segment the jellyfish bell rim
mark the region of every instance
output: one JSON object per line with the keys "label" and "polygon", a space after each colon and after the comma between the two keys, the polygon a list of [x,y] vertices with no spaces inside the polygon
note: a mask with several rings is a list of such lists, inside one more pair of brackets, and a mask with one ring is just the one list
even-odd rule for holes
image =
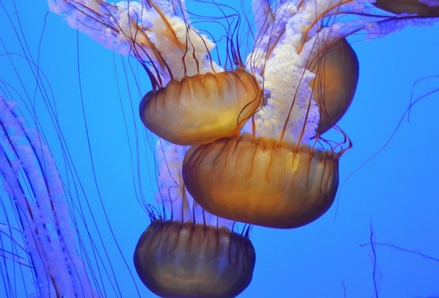
{"label": "jellyfish bell rim", "polygon": [[319,106],[320,118],[318,130],[320,135],[327,132],[330,128],[337,124],[347,111],[353,101],[358,83],[359,75],[359,63],[358,58],[354,50],[346,38],[340,38],[333,43],[328,45],[328,49],[323,49],[323,53],[318,53],[316,58],[311,64],[309,68],[317,75],[309,84],[313,89],[313,97]]}
{"label": "jellyfish bell rim", "polygon": [[421,2],[418,0],[375,0],[377,1],[371,4],[383,10],[393,13],[398,14],[407,13],[411,14],[415,14],[420,17],[439,17],[439,6],[430,6],[426,3]]}
{"label": "jellyfish bell rim", "polygon": [[208,143],[224,137],[230,137],[241,129],[262,104],[262,90],[253,74],[241,68],[230,71],[200,74],[184,77],[181,81],[171,80],[165,87],[148,92],[142,99],[139,106],[139,112],[141,120],[146,127],[161,138],[178,145],[198,145]]}
{"label": "jellyfish bell rim", "polygon": [[290,143],[286,141],[280,142],[274,138],[256,137],[246,133],[240,136],[218,140],[214,143],[191,147],[186,154],[183,164],[183,176],[187,189],[197,203],[207,211],[218,216],[255,225],[284,229],[300,227],[314,221],[325,213],[333,203],[338,186],[338,166],[341,153],[316,149],[307,145]]}
{"label": "jellyfish bell rim", "polygon": [[248,237],[232,232],[227,228],[194,223],[189,221],[184,222],[178,221],[163,221],[158,219],[153,221],[142,234],[136,246],[133,258],[136,270],[141,280],[149,290],[162,297],[234,297],[246,289],[252,279],[256,256],[254,248]]}

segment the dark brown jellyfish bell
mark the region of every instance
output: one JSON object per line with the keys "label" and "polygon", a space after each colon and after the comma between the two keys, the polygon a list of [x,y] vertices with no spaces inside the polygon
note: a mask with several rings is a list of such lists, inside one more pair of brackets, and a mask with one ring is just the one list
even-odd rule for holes
{"label": "dark brown jellyfish bell", "polygon": [[439,17],[439,5],[431,6],[427,5],[428,1],[412,0],[378,0],[373,4],[377,7],[390,12],[398,14],[405,13],[415,14],[421,17]]}
{"label": "dark brown jellyfish bell", "polygon": [[243,69],[234,69],[236,70],[217,73],[200,74],[190,77],[185,77],[180,81],[172,80],[163,88],[147,93],[143,98],[140,104],[140,116],[145,126],[160,137],[175,144],[184,145],[197,145],[211,142],[223,137],[229,137],[243,126],[261,104],[262,100],[262,91],[253,75]]}
{"label": "dark brown jellyfish bell", "polygon": [[136,247],[134,254],[134,263],[138,274],[143,283],[153,292],[162,297],[196,297],[217,298],[234,297],[243,291],[249,284],[251,280],[255,263],[255,251],[248,237],[231,232],[226,228],[220,228],[197,224],[191,222],[167,221],[155,220],[143,233]]}
{"label": "dark brown jellyfish bell", "polygon": [[338,171],[339,155],[330,151],[321,151],[306,145],[298,145],[285,141],[281,143],[274,139],[261,137],[253,138],[249,133],[242,136],[219,140],[213,143],[190,148],[185,157],[183,165],[183,179],[188,190],[199,205],[209,212],[218,216],[247,223],[276,228],[293,228],[302,226],[311,222],[318,218],[327,211],[333,202],[338,185]]}
{"label": "dark brown jellyfish bell", "polygon": [[322,50],[312,62],[310,68],[316,75],[315,79],[310,82],[310,85],[313,89],[313,95],[319,107],[320,114],[319,133],[322,134],[328,130],[340,120],[350,106],[356,90],[359,74],[359,64],[356,54],[346,39],[342,38],[335,43]]}

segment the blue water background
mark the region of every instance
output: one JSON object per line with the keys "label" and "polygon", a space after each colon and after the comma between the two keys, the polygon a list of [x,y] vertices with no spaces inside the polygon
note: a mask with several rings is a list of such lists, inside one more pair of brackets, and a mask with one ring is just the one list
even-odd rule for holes
{"label": "blue water background", "polygon": [[[370,244],[371,228],[374,233],[374,242],[388,245],[375,245],[377,275],[375,279],[378,284],[380,297],[439,297],[439,152],[439,91],[425,98],[412,108],[410,121],[404,120],[390,141],[400,119],[409,106],[412,91],[414,100],[439,87],[439,78],[427,78],[439,75],[439,25],[428,28],[409,28],[381,39],[366,41],[363,34],[359,33],[349,39],[358,55],[360,63],[360,80],[353,104],[339,124],[353,141],[354,147],[340,158],[340,186],[335,205],[318,220],[302,228],[291,230],[278,230],[254,227],[250,236],[257,252],[257,263],[252,283],[240,297],[372,297],[374,292],[373,270],[375,265]],[[101,196],[116,238],[131,267],[131,255],[138,238],[149,223],[149,219],[137,200],[140,189],[144,197],[152,201],[155,193],[151,150],[140,150],[139,160],[135,153],[136,133],[133,122],[140,128],[141,123],[137,118],[137,106],[141,95],[149,90],[148,78],[134,61],[122,65],[120,57],[72,29],[60,17],[48,12],[46,1],[16,1],[17,10],[11,6],[11,0],[6,0],[10,17],[20,16],[21,29],[30,50],[46,76],[57,104],[58,120],[97,221],[99,225],[106,226],[106,221],[99,202],[91,167],[92,159]],[[132,283],[106,227],[99,232],[108,243],[108,251],[124,297],[135,297]],[[8,52],[21,52],[21,48],[7,18],[0,19],[0,37],[7,46]],[[21,90],[21,84],[13,71],[1,56],[0,61],[0,78]],[[62,173],[65,171],[57,133],[48,128],[46,133]],[[35,79],[16,56],[22,82],[28,86],[35,84]],[[42,111],[39,118],[43,126],[50,127],[51,121]],[[155,297],[138,282],[142,297]],[[133,72],[138,79],[140,94],[132,77]],[[435,257],[437,261],[422,257],[419,253]],[[144,146],[143,137],[139,137],[140,146]],[[142,185],[138,185],[137,175],[141,177]],[[87,143],[86,127],[91,147]],[[417,86],[414,81],[424,79]],[[127,122],[125,126],[122,105]],[[136,164],[142,166],[139,173]],[[45,17],[47,22],[42,33]]]}

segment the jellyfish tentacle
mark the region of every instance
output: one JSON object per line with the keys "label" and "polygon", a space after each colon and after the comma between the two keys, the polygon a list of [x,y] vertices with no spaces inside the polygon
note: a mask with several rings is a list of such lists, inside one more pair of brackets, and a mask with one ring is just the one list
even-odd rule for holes
{"label": "jellyfish tentacle", "polygon": [[[63,186],[51,154],[40,135],[34,130],[24,127],[22,120],[15,114],[12,103],[7,102],[0,95],[0,172],[4,182],[3,187],[14,200],[19,209],[19,213],[26,242],[26,249],[32,260],[38,285],[40,297],[50,297],[55,294],[60,297],[93,297],[97,296],[87,276],[84,264],[76,251],[77,245],[75,237],[74,228],[72,227]],[[31,193],[25,191],[25,185],[30,185]]]}

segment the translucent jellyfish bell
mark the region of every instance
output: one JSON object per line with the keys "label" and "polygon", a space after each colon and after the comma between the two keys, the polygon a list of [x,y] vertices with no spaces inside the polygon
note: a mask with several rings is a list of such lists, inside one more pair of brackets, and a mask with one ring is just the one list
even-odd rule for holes
{"label": "translucent jellyfish bell", "polygon": [[321,51],[310,65],[310,70],[316,74],[316,78],[309,83],[313,90],[313,97],[318,104],[320,116],[318,133],[322,134],[327,131],[339,121],[347,111],[354,97],[359,75],[359,63],[355,52],[345,38],[343,38],[332,44],[328,45],[327,48]]}
{"label": "translucent jellyfish bell", "polygon": [[189,221],[183,223],[179,221],[167,221],[155,220],[144,232],[138,242],[134,255],[134,263],[140,278],[150,290],[161,297],[235,297],[248,286],[252,278],[255,259],[255,252],[248,238],[232,232],[228,229],[223,227],[219,228],[202,224],[195,224]]}
{"label": "translucent jellyfish bell", "polygon": [[183,145],[197,145],[211,142],[224,137],[229,137],[238,132],[259,106],[261,102],[262,91],[254,77],[243,69],[234,69],[236,70],[213,73],[199,74],[189,77],[185,77],[180,81],[172,80],[165,87],[155,91],[148,92],[143,98],[140,104],[140,116],[146,127],[159,136],[173,143]]}
{"label": "translucent jellyfish bell", "polygon": [[439,2],[434,0],[378,0],[372,4],[384,10],[398,14],[404,13],[415,14],[421,17],[439,17]]}
{"label": "translucent jellyfish bell", "polygon": [[151,224],[144,232],[139,240],[134,253],[134,263],[139,276],[143,283],[153,292],[162,297],[235,297],[248,286],[252,278],[255,261],[255,251],[248,237],[247,227],[239,234],[233,231],[234,222],[216,217],[202,210],[186,190],[181,175],[182,160],[187,148],[174,145],[159,139],[158,146],[159,176],[158,180],[160,189],[157,200],[170,214],[168,220],[166,214],[158,215],[155,211],[150,212]]}

